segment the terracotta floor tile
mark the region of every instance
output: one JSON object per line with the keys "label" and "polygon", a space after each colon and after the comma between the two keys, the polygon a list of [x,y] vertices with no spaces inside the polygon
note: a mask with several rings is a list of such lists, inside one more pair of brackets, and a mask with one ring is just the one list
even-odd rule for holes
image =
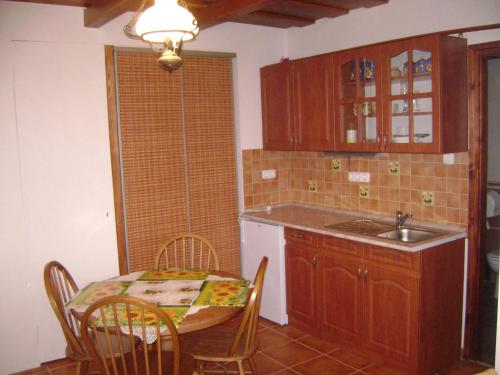
{"label": "terracotta floor tile", "polygon": [[269,349],[264,351],[264,353],[277,361],[287,366],[291,366],[308,360],[321,355],[317,352],[297,342],[293,341],[281,346]]}
{"label": "terracotta floor tile", "polygon": [[362,372],[366,374],[375,375],[403,375],[403,373],[394,369],[389,368],[376,364],[372,364],[367,367],[362,369]]}
{"label": "terracotta floor tile", "polygon": [[283,345],[293,340],[292,339],[277,333],[276,331],[269,329],[258,332],[257,338],[259,343],[259,350],[265,350],[274,347]]}
{"label": "terracotta floor tile", "polygon": [[303,375],[347,375],[352,373],[356,371],[356,370],[337,361],[325,356],[322,356],[300,364],[291,368]]}
{"label": "terracotta floor tile", "polygon": [[488,367],[480,363],[468,361],[459,361],[453,365],[447,368],[439,371],[439,375],[470,375],[478,373],[483,371],[487,369]]}
{"label": "terracotta floor tile", "polygon": [[273,330],[283,335],[287,336],[291,338],[296,339],[306,336],[307,334],[301,330],[298,329],[289,325],[285,326],[278,326],[272,327],[272,331]]}
{"label": "terracotta floor tile", "polygon": [[54,369],[63,368],[61,367],[75,366],[76,364],[74,361],[67,358],[61,358],[63,359],[59,359],[42,363],[41,366],[43,368]]}
{"label": "terracotta floor tile", "polygon": [[[258,352],[254,357],[255,362],[257,366],[258,374],[264,374],[268,375],[276,373],[286,369],[285,366],[275,361],[271,358],[260,352]],[[236,363],[226,363],[222,364],[226,370],[231,371],[237,371],[238,368]],[[244,366],[245,370],[249,370],[248,362],[244,361]],[[205,368],[215,368],[218,366],[205,366]]]}
{"label": "terracotta floor tile", "polygon": [[21,372],[17,372],[11,375],[45,375],[46,373],[45,371],[40,368],[35,368],[37,369],[32,369],[23,371]]}
{"label": "terracotta floor tile", "polygon": [[275,374],[272,375],[295,375],[300,374],[296,372],[291,369],[286,369],[284,370],[279,372]]}
{"label": "terracotta floor tile", "polygon": [[261,328],[276,327],[280,327],[278,324],[268,320],[264,318],[259,318],[259,329]]}
{"label": "terracotta floor tile", "polygon": [[307,346],[319,351],[323,353],[329,353],[339,348],[334,344],[328,342],[316,337],[308,335],[297,340],[299,342]]}
{"label": "terracotta floor tile", "polygon": [[361,369],[372,363],[371,360],[356,353],[348,351],[343,349],[335,350],[327,355],[345,364],[353,367],[356,369]]}

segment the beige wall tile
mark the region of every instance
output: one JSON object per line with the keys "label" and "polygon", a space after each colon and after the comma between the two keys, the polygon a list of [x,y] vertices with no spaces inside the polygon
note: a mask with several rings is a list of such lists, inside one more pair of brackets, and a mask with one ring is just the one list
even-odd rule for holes
{"label": "beige wall tile", "polygon": [[[250,208],[270,204],[293,202],[307,203],[328,207],[359,210],[377,213],[392,214],[399,209],[413,212],[415,218],[442,223],[466,225],[468,218],[468,153],[456,154],[454,165],[443,165],[441,155],[409,154],[381,154],[361,156],[329,156],[314,152],[299,152],[252,150],[244,150],[242,154],[243,164],[244,202],[246,208]],[[348,171],[370,172],[369,197],[359,198],[359,184],[348,182]],[[261,169],[276,169],[277,178],[272,180],[261,180]],[[422,191],[433,191],[433,205],[422,205]],[[388,163],[392,161],[399,162],[399,174],[388,174]],[[308,192],[308,181],[315,181],[317,185],[317,192]],[[332,169],[332,159],[340,162],[341,170],[337,171]]]}

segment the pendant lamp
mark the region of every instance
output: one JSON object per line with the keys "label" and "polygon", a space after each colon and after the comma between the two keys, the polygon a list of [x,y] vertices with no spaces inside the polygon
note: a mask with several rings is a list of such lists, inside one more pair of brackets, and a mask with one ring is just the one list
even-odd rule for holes
{"label": "pendant lamp", "polygon": [[199,32],[197,21],[188,9],[184,0],[154,0],[154,3],[150,8],[144,9],[149,0],[143,0],[138,10],[134,15],[128,24],[124,27],[124,31],[127,36],[134,39],[141,39],[149,43],[153,51],[160,56],[158,62],[161,67],[171,72],[180,66],[182,62],[180,55],[183,43],[194,40]]}

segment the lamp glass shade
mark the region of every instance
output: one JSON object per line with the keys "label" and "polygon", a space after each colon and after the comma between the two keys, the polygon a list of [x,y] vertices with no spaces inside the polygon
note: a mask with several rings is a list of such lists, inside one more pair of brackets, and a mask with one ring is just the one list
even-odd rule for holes
{"label": "lamp glass shade", "polygon": [[171,41],[173,45],[177,45],[181,42],[192,40],[197,34],[199,30],[194,17],[187,9],[179,5],[176,0],[155,0],[155,4],[143,12],[140,16],[135,26],[136,33],[144,40],[153,43],[162,43]]}

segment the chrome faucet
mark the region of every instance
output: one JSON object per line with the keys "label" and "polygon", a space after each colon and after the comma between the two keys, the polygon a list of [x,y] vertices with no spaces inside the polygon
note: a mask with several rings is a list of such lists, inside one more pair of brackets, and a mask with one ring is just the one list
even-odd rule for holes
{"label": "chrome faucet", "polygon": [[412,218],[412,214],[411,212],[404,215],[403,215],[402,211],[397,211],[396,216],[396,226],[400,229],[409,218]]}

